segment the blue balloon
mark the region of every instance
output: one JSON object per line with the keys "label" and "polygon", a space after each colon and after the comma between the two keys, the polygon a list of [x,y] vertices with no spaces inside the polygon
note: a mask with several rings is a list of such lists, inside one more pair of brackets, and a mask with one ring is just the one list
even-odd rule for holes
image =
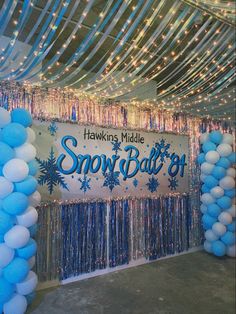
{"label": "blue balloon", "polygon": [[28,305],[30,305],[33,301],[35,298],[36,294],[37,293],[33,292],[27,295],[25,295],[27,302]]}
{"label": "blue balloon", "polygon": [[224,195],[230,197],[231,198],[235,197],[236,194],[235,189],[229,189],[231,190],[226,190],[224,191]]}
{"label": "blue balloon", "polygon": [[27,132],[26,130],[21,124],[17,123],[10,123],[4,127],[2,133],[3,137],[3,141],[7,144],[12,147],[16,147],[20,146],[25,143],[25,142],[27,138]]}
{"label": "blue balloon", "polygon": [[0,165],[0,176],[3,176],[3,172],[2,169],[3,171],[3,166]]}
{"label": "blue balloon", "polygon": [[11,216],[2,210],[0,208],[0,233],[3,234],[7,232],[7,231],[13,227],[13,220]]}
{"label": "blue balloon", "polygon": [[3,304],[9,301],[11,298],[13,294],[14,290],[14,286],[11,284],[6,280],[2,277],[0,277],[0,304]]}
{"label": "blue balloon", "polygon": [[213,143],[209,141],[208,141],[204,143],[202,147],[202,148],[205,154],[206,153],[209,151],[210,151],[214,150],[212,151],[216,150],[216,145]]}
{"label": "blue balloon", "polygon": [[204,229],[210,229],[212,226],[217,220],[216,218],[211,216],[207,214],[205,214],[202,216],[202,220]]}
{"label": "blue balloon", "polygon": [[4,200],[0,199],[0,210],[4,209],[3,208],[3,201]]}
{"label": "blue balloon", "polygon": [[215,178],[219,180],[226,176],[226,169],[220,166],[214,166],[213,171],[212,169],[211,175],[215,177]]}
{"label": "blue balloon", "polygon": [[28,176],[26,179],[20,182],[14,183],[14,189],[16,192],[20,192],[23,193],[28,196],[35,192],[37,188],[37,184],[38,184],[36,179],[32,176]]}
{"label": "blue balloon", "polygon": [[37,245],[34,239],[31,238],[25,247],[17,249],[16,251],[17,255],[18,256],[27,260],[29,259],[36,254],[37,246]]}
{"label": "blue balloon", "polygon": [[230,224],[229,224],[226,226],[228,231],[235,232],[236,230],[236,221],[234,221]]}
{"label": "blue balloon", "polygon": [[226,247],[224,243],[222,241],[218,240],[219,241],[214,241],[212,244],[212,250],[214,254],[215,255],[219,257],[224,256],[226,252]]}
{"label": "blue balloon", "polygon": [[236,162],[236,152],[233,152],[227,157],[230,163],[235,164]]}
{"label": "blue balloon", "polygon": [[33,237],[36,235],[38,229],[38,225],[36,224],[33,225],[28,228],[30,233],[30,236]]}
{"label": "blue balloon", "polygon": [[4,234],[0,234],[0,243],[4,243],[5,242],[4,239]]}
{"label": "blue balloon", "polygon": [[36,160],[33,160],[28,163],[29,171],[29,175],[34,176],[37,174],[39,166],[38,168],[38,164]]}
{"label": "blue balloon", "polygon": [[221,157],[217,163],[214,165],[222,167],[226,169],[227,169],[229,168],[231,164],[229,160],[227,158],[223,157]]}
{"label": "blue balloon", "polygon": [[221,242],[222,240],[224,244],[229,246],[234,244],[236,240],[235,234],[233,232],[229,231],[227,231],[221,238]]}
{"label": "blue balloon", "polygon": [[32,118],[30,113],[25,109],[21,108],[16,108],[18,109],[14,109],[11,113],[11,117],[12,121],[23,125],[24,127],[28,127],[32,125]]}
{"label": "blue balloon", "polygon": [[217,204],[223,209],[227,209],[231,207],[232,203],[232,201],[230,197],[226,196],[223,196],[217,199]]}
{"label": "blue balloon", "polygon": [[19,283],[20,282],[24,280],[28,274],[29,270],[29,266],[28,262],[24,259],[23,258],[15,257],[3,270],[3,274],[5,279],[9,282],[13,284]]}
{"label": "blue balloon", "polygon": [[207,185],[210,189],[218,185],[218,180],[216,180],[213,176],[209,175],[204,179],[206,180],[204,180],[206,187]]}
{"label": "blue balloon", "polygon": [[210,193],[210,188],[205,184],[203,184],[201,188],[202,193]]}
{"label": "blue balloon", "polygon": [[214,143],[216,144],[220,144],[223,138],[223,136],[221,132],[217,130],[216,131],[212,131],[209,135],[210,140]]}
{"label": "blue balloon", "polygon": [[2,166],[7,162],[13,158],[15,157],[15,153],[13,149],[10,146],[3,142],[0,142],[0,165]]}
{"label": "blue balloon", "polygon": [[221,209],[217,204],[213,203],[214,204],[209,204],[207,207],[207,213],[211,216],[216,218],[220,215],[221,211]]}
{"label": "blue balloon", "polygon": [[3,200],[3,209],[8,213],[11,215],[19,215],[23,213],[27,208],[29,205],[28,197],[24,194],[19,192],[13,192]]}
{"label": "blue balloon", "polygon": [[206,161],[205,158],[205,154],[204,153],[200,153],[197,158],[197,163],[200,164],[204,163]]}

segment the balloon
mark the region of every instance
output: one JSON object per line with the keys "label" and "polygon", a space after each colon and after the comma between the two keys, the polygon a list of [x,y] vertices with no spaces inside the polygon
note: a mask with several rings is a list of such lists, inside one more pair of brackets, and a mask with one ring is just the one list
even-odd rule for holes
{"label": "balloon", "polygon": [[209,163],[214,164],[219,161],[220,157],[219,153],[215,151],[208,151],[205,156],[205,160]]}
{"label": "balloon", "polygon": [[0,234],[4,234],[5,233],[10,229],[11,229],[13,225],[13,221],[11,216],[2,210],[0,210]]}
{"label": "balloon", "polygon": [[227,209],[231,207],[232,203],[231,198],[227,197],[228,196],[224,196],[222,197],[217,199],[217,204],[223,209]]}
{"label": "balloon", "polygon": [[37,246],[37,245],[34,239],[30,238],[30,239],[26,246],[16,250],[16,252],[18,256],[27,260],[34,256],[36,254]]}
{"label": "balloon", "polygon": [[10,123],[3,128],[2,133],[2,138],[5,143],[12,147],[17,147],[21,145],[26,141],[27,137],[27,133],[25,129],[21,124],[15,123]]}
{"label": "balloon", "polygon": [[29,206],[25,212],[20,215],[19,215],[16,217],[17,221],[18,224],[27,227],[29,227],[33,225],[37,222],[38,218],[38,214],[35,208],[31,206]]}
{"label": "balloon", "polygon": [[220,144],[223,138],[223,136],[221,132],[217,130],[216,131],[212,131],[209,135],[209,137],[210,141],[211,141],[216,144]]}
{"label": "balloon", "polygon": [[201,173],[200,178],[201,182],[204,182],[207,176],[208,175],[202,174]]}
{"label": "balloon", "polygon": [[13,191],[14,187],[12,183],[13,182],[8,181],[5,177],[0,176],[0,198],[2,199],[9,195]]}
{"label": "balloon", "polygon": [[27,142],[32,144],[32,143],[35,141],[36,137],[35,133],[33,129],[29,127],[28,126],[26,130],[27,132]]}
{"label": "balloon", "polygon": [[34,176],[37,174],[38,170],[38,164],[36,160],[33,160],[28,163],[29,171],[29,175]]}
{"label": "balloon", "polygon": [[4,239],[7,245],[11,248],[16,249],[24,247],[28,242],[30,237],[30,235],[29,231],[26,227],[17,225],[13,227],[5,234]]}
{"label": "balloon", "polygon": [[218,236],[224,236],[222,235],[226,232],[226,228],[225,225],[224,225],[221,223],[219,222],[215,222],[217,223],[214,223],[212,227],[212,231]]}
{"label": "balloon", "polygon": [[210,229],[212,226],[217,220],[216,218],[211,216],[207,214],[205,214],[202,216],[202,220],[204,229]]}
{"label": "balloon", "polygon": [[207,206],[207,213],[211,216],[216,218],[220,215],[221,211],[221,208],[216,204],[214,203]]}
{"label": "balloon", "polygon": [[4,314],[23,314],[26,312],[27,306],[27,302],[26,297],[18,294],[14,294],[12,298],[6,303],[5,303],[3,308],[4,312]]}
{"label": "balloon", "polygon": [[28,176],[23,181],[15,183],[14,185],[15,187],[15,191],[23,193],[28,196],[35,192],[37,188],[37,184],[38,184],[36,179],[32,176]]}
{"label": "balloon", "polygon": [[218,166],[222,167],[226,169],[230,167],[230,162],[228,158],[222,157],[220,159],[216,164],[216,166]]}
{"label": "balloon", "polygon": [[235,176],[236,178],[236,170],[235,169],[231,167],[232,168],[228,168],[226,172],[227,176],[230,176],[234,178]]}
{"label": "balloon", "polygon": [[202,144],[206,142],[207,140],[208,142],[209,137],[209,133],[202,133],[200,136],[200,143]]}
{"label": "balloon", "polygon": [[16,158],[12,159],[5,164],[3,168],[3,173],[6,178],[10,181],[15,182],[19,182],[24,180],[28,175],[29,170],[28,166],[26,162],[20,159],[14,159]]}
{"label": "balloon", "polygon": [[205,162],[206,161],[205,158],[205,154],[204,153],[200,153],[197,158],[198,165],[199,164],[201,164]]}
{"label": "balloon", "polygon": [[224,196],[227,196],[231,198],[235,197],[236,193],[235,194],[235,189],[228,189],[230,190],[225,190],[224,194],[226,195]]}
{"label": "balloon", "polygon": [[32,256],[29,260],[28,258],[28,263],[31,270],[35,265],[36,261],[36,260],[35,256]]}
{"label": "balloon", "polygon": [[236,205],[233,205],[228,209],[225,211],[228,212],[231,216],[235,218],[236,216]]}
{"label": "balloon", "polygon": [[207,206],[203,204],[201,204],[200,209],[203,214],[207,213]]}
{"label": "balloon", "polygon": [[212,174],[211,173],[214,167],[214,165],[206,162],[204,162],[201,166],[201,173],[205,174],[206,175]]}
{"label": "balloon", "polygon": [[37,191],[36,191],[31,195],[29,197],[29,201],[31,206],[36,207],[40,204],[41,200],[41,196],[39,192]]}
{"label": "balloon", "polygon": [[211,195],[215,198],[219,198],[223,196],[224,195],[224,191],[221,187],[217,186],[213,187],[210,191]]}
{"label": "balloon", "polygon": [[2,128],[11,122],[11,117],[9,112],[5,109],[1,107],[0,108],[0,128]]}
{"label": "balloon", "polygon": [[29,162],[33,160],[36,156],[36,149],[32,144],[28,143],[24,143],[24,144],[16,148],[15,149],[16,158],[18,158],[24,160],[25,162]]}
{"label": "balloon", "polygon": [[33,121],[32,120],[31,114],[25,109],[23,108],[15,108],[11,113],[11,117],[13,122],[16,122],[23,125],[25,128],[31,126]]}
{"label": "balloon", "polygon": [[0,176],[3,176],[3,172],[2,171],[3,168],[0,164]]}
{"label": "balloon", "polygon": [[212,243],[208,241],[204,241],[204,248],[208,253],[212,253]]}
{"label": "balloon", "polygon": [[16,284],[16,289],[19,294],[23,295],[27,295],[33,292],[35,289],[37,285],[38,281],[36,274],[32,271],[29,271],[29,273],[25,280],[23,282]]}
{"label": "balloon", "polygon": [[29,202],[27,197],[25,194],[18,192],[13,192],[13,193],[6,197],[3,201],[3,209],[8,213],[11,215],[19,215],[23,213],[27,208],[29,204]]}
{"label": "balloon", "polygon": [[3,273],[5,279],[9,282],[13,284],[18,283],[24,280],[26,277],[29,271],[29,267],[28,263],[25,259],[17,257],[13,259],[9,265],[4,268]]}
{"label": "balloon", "polygon": [[0,165],[3,165],[13,158],[15,157],[15,153],[13,149],[8,145],[5,143],[1,141],[0,142],[0,153],[1,151],[0,158]]}
{"label": "balloon", "polygon": [[219,237],[211,230],[210,229],[205,232],[205,237],[207,241],[212,242],[218,240]]}
{"label": "balloon", "polygon": [[236,245],[234,244],[235,245],[227,246],[226,250],[226,254],[230,257],[236,257]]}
{"label": "balloon", "polygon": [[226,176],[226,172],[225,168],[219,166],[215,166],[212,171],[211,174],[213,176],[217,179],[219,180],[220,179],[224,178]]}
{"label": "balloon", "polygon": [[218,218],[219,222],[223,224],[223,225],[227,225],[231,223],[232,223],[232,216],[227,212],[222,212],[219,216]]}
{"label": "balloon", "polygon": [[205,184],[203,184],[201,188],[202,193],[209,193],[210,192],[210,188]]}
{"label": "balloon", "polygon": [[229,164],[230,163],[235,164],[236,162],[236,153],[234,152],[232,152],[228,157]]}
{"label": "balloon", "polygon": [[235,234],[233,232],[227,231],[226,232],[221,238],[221,241],[226,245],[233,245],[235,242]]}
{"label": "balloon", "polygon": [[209,141],[208,141],[204,143],[202,147],[202,148],[205,154],[206,153],[209,151],[213,151],[216,150],[216,145],[213,143]]}
{"label": "balloon", "polygon": [[233,134],[231,134],[227,133],[223,134],[222,144],[223,143],[227,144],[232,145],[234,141],[234,139],[232,135]]}
{"label": "balloon", "polygon": [[201,201],[202,203],[207,205],[211,204],[215,202],[215,200],[210,193],[205,193],[201,195]]}
{"label": "balloon", "polygon": [[227,229],[228,231],[235,232],[236,230],[236,221],[231,222],[233,223],[227,225]]}
{"label": "balloon", "polygon": [[36,225],[31,225],[33,226],[29,227],[30,236],[33,237],[36,235],[38,228],[37,224],[34,224]]}
{"label": "balloon", "polygon": [[4,268],[5,267],[11,262],[14,257],[15,252],[14,251],[14,250],[10,248],[4,243],[0,243],[0,268]]}
{"label": "balloon", "polygon": [[0,304],[3,304],[9,301],[13,294],[14,290],[14,286],[11,284],[6,280],[2,277],[0,277]]}
{"label": "balloon", "polygon": [[210,189],[218,185],[218,180],[216,180],[213,176],[209,175],[208,175],[205,180],[205,185],[209,187],[207,188],[211,188]]}
{"label": "balloon", "polygon": [[228,189],[233,189],[235,186],[235,182],[233,178],[229,176],[227,176],[223,178],[219,181],[220,188],[221,186],[222,188],[227,190]]}
{"label": "balloon", "polygon": [[212,243],[212,251],[214,254],[215,255],[219,257],[224,256],[226,253],[226,248],[225,244],[221,241],[216,241]]}
{"label": "balloon", "polygon": [[217,151],[221,157],[228,157],[232,152],[232,147],[228,144],[221,144],[217,147]]}

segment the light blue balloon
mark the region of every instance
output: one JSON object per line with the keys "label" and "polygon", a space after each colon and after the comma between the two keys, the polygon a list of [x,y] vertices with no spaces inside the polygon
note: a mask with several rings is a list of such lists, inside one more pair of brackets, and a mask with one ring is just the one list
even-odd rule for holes
{"label": "light blue balloon", "polygon": [[32,124],[32,118],[30,112],[23,108],[16,108],[18,109],[14,109],[11,113],[11,117],[12,121],[20,124],[24,126],[25,128],[31,126]]}
{"label": "light blue balloon", "polygon": [[23,213],[27,208],[29,206],[29,202],[28,198],[25,194],[18,192],[13,192],[3,200],[3,209],[8,213],[11,215],[19,215]]}
{"label": "light blue balloon", "polygon": [[3,234],[7,232],[7,231],[13,227],[13,220],[11,216],[2,210],[0,208],[0,234]]}
{"label": "light blue balloon", "polygon": [[212,169],[211,175],[215,177],[215,178],[219,180],[226,176],[226,169],[220,166],[214,166],[213,171]]}
{"label": "light blue balloon", "polygon": [[231,198],[235,197],[236,194],[235,189],[229,189],[231,190],[226,190],[224,191],[224,195],[230,197]]}
{"label": "light blue balloon", "polygon": [[212,244],[212,251],[214,254],[215,255],[219,257],[221,257],[225,255],[226,253],[226,247],[224,243],[222,241],[218,240],[216,242],[215,240]]}
{"label": "light blue balloon", "polygon": [[212,253],[212,243],[208,241],[204,241],[204,247],[205,251],[209,252],[207,253]]}
{"label": "light blue balloon", "polygon": [[200,164],[204,163],[206,161],[205,158],[205,154],[204,153],[200,153],[197,158],[197,163]]}
{"label": "light blue balloon", "polygon": [[33,237],[36,235],[38,229],[38,225],[36,224],[33,225],[28,228],[30,233],[30,236]]}
{"label": "light blue balloon", "polygon": [[229,246],[234,244],[236,240],[235,234],[233,232],[229,231],[228,231],[221,237],[221,240],[225,245]]}
{"label": "light blue balloon", "polygon": [[226,196],[223,196],[217,199],[217,204],[223,209],[227,209],[231,207],[232,203],[232,201],[230,197]]}
{"label": "light blue balloon", "polygon": [[222,167],[226,169],[227,169],[229,168],[231,164],[229,160],[227,160],[229,159],[225,157],[221,157],[217,163],[214,165]]}
{"label": "light blue balloon", "polygon": [[13,158],[15,157],[15,153],[13,149],[7,144],[1,141],[0,144],[0,166],[2,166],[7,162]]}
{"label": "light blue balloon", "polygon": [[29,270],[29,266],[28,262],[24,259],[23,258],[15,257],[3,270],[3,274],[5,279],[9,282],[13,284],[19,283],[20,282],[24,280],[28,274]]}
{"label": "light blue balloon", "polygon": [[37,174],[39,166],[38,168],[38,164],[36,160],[33,160],[28,163],[29,171],[29,175],[34,176]]}
{"label": "light blue balloon", "polygon": [[29,259],[36,254],[37,249],[37,245],[34,239],[31,238],[25,247],[17,249],[16,251],[17,255],[18,256],[27,260]]}
{"label": "light blue balloon", "polygon": [[221,209],[217,204],[213,203],[214,204],[209,204],[207,207],[207,213],[211,216],[216,218],[220,215],[221,211]]}
{"label": "light blue balloon", "polygon": [[28,196],[35,192],[37,188],[37,184],[38,184],[36,179],[32,176],[27,176],[26,179],[20,182],[14,183],[14,190],[17,192],[19,192],[23,193]]}
{"label": "light blue balloon", "polygon": [[213,177],[214,176],[208,175],[205,179],[204,181],[205,185],[209,187],[210,189],[218,185],[218,180]]}
{"label": "light blue balloon", "polygon": [[204,153],[207,153],[209,151],[214,151],[216,150],[216,146],[213,142],[209,141],[208,141],[204,143],[202,147]]}
{"label": "light blue balloon", "polygon": [[203,184],[201,188],[202,193],[209,193],[210,192],[210,188],[205,184]]}
{"label": "light blue balloon", "polygon": [[236,230],[236,221],[234,221],[230,224],[229,224],[226,226],[228,231],[235,232]]}
{"label": "light blue balloon", "polygon": [[236,152],[233,152],[227,157],[230,162],[230,163],[235,164],[236,162]]}
{"label": "light blue balloon", "polygon": [[202,220],[204,229],[206,229],[206,230],[211,228],[212,226],[217,220],[216,218],[211,216],[207,214],[205,214],[202,216]]}
{"label": "light blue balloon", "polygon": [[11,298],[13,294],[14,290],[14,286],[11,284],[6,280],[2,277],[0,277],[0,304],[3,304],[9,301]]}
{"label": "light blue balloon", "polygon": [[223,138],[223,137],[222,133],[218,130],[214,130],[216,131],[212,131],[209,135],[209,138],[212,142],[216,144],[220,144]]}
{"label": "light blue balloon", "polygon": [[25,142],[27,138],[27,132],[26,130],[21,124],[17,123],[10,123],[4,127],[2,133],[3,137],[3,141],[7,144],[12,147],[16,147],[20,146],[25,143]]}

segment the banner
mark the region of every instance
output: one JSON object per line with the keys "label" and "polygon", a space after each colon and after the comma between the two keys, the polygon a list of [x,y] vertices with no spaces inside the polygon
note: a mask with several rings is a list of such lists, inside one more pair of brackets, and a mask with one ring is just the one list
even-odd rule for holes
{"label": "banner", "polygon": [[36,133],[36,143],[38,154],[36,159],[39,166],[38,180],[44,200],[51,200],[60,199],[64,200],[81,199],[105,199],[131,196],[136,197],[157,196],[175,192],[184,193],[188,192],[188,171],[189,145],[187,136],[163,133],[138,131],[122,129],[112,129],[90,126],[84,126],[76,124],[38,121],[34,121],[34,129]]}

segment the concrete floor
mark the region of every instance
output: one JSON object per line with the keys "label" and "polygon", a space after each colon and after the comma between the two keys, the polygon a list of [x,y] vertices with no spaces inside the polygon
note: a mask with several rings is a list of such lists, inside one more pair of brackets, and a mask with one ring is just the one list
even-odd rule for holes
{"label": "concrete floor", "polygon": [[192,253],[158,261],[150,264],[137,267],[74,283],[48,290],[38,292],[37,297],[33,305],[29,309],[28,313],[35,314],[196,314],[235,314],[235,260],[228,258],[217,258],[201,251],[200,252]]}

